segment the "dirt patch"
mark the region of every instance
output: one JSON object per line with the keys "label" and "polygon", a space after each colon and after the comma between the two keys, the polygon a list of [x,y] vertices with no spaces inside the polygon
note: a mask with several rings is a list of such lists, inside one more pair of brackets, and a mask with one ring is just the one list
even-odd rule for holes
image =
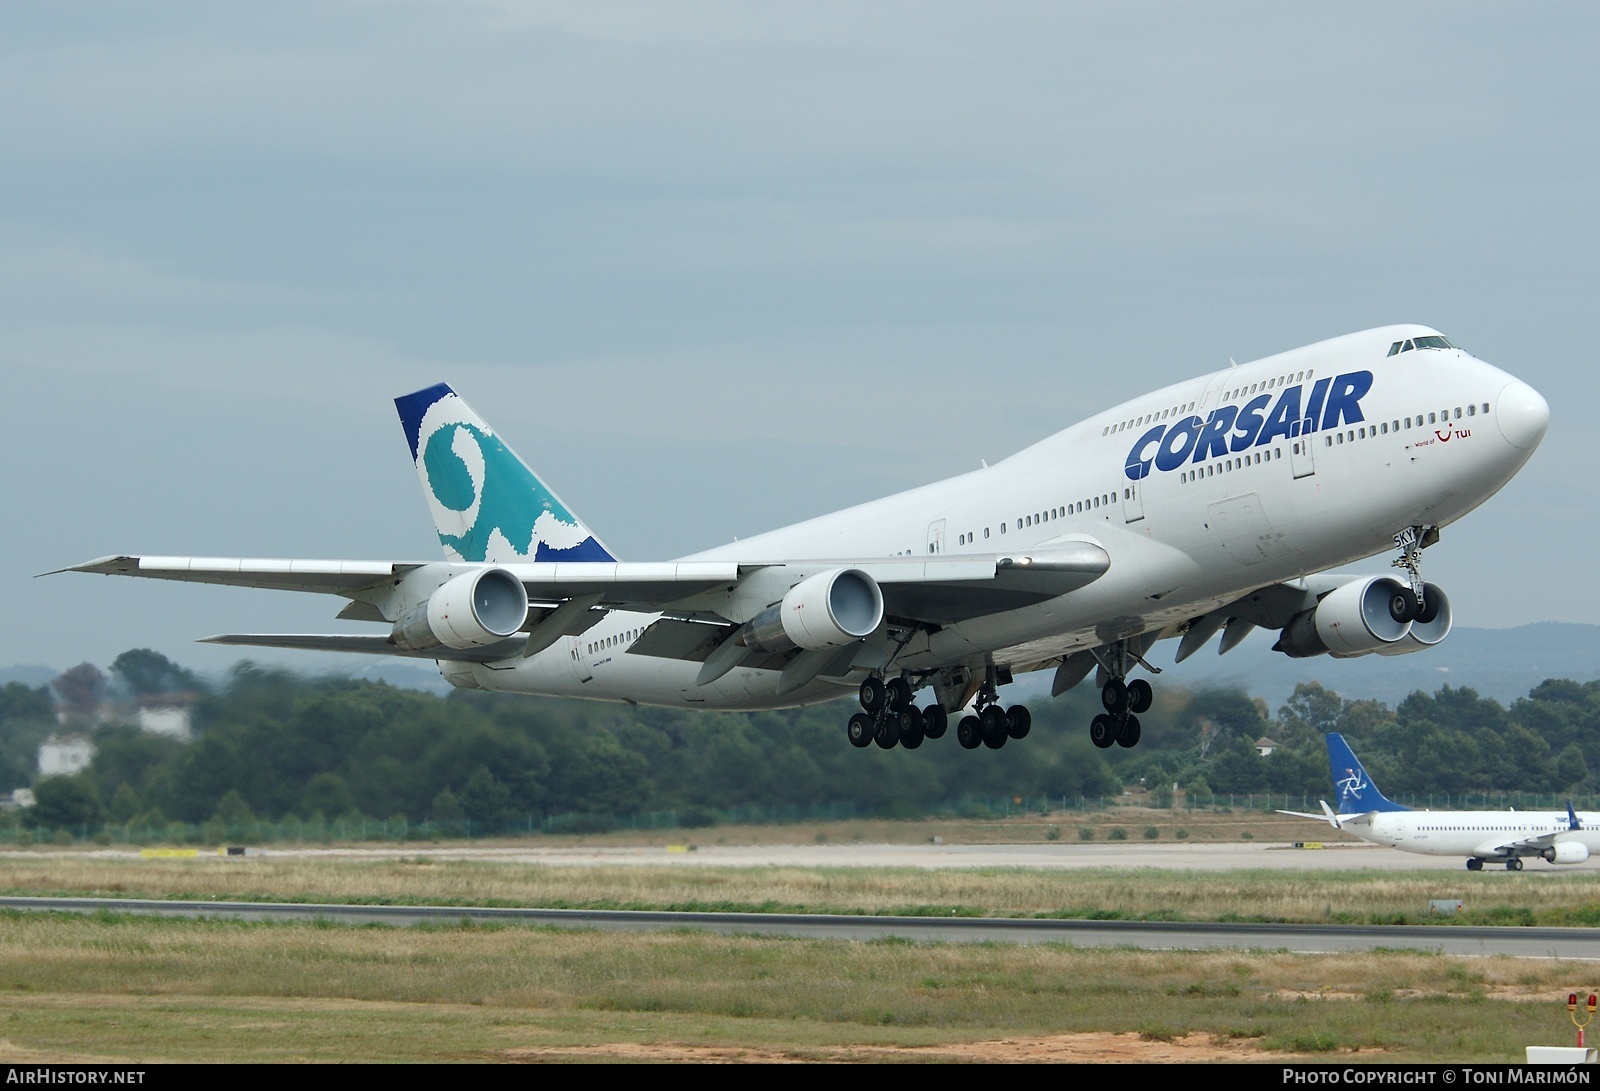
{"label": "dirt patch", "polygon": [[810,1048],[802,1052],[673,1043],[615,1043],[589,1046],[517,1048],[505,1051],[507,1059],[574,1058],[709,1063],[793,1063],[807,1061],[903,1060],[966,1061],[985,1063],[1033,1063],[1046,1062],[1107,1063],[1236,1062],[1297,1059],[1291,1054],[1267,1053],[1254,1039],[1219,1039],[1197,1032],[1164,1041],[1146,1041],[1136,1034],[1095,1032],[918,1046],[870,1045]]}

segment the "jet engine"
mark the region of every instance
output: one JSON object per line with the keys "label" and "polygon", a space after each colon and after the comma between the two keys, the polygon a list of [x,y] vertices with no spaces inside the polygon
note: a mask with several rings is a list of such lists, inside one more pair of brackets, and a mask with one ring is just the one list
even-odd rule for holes
{"label": "jet engine", "polygon": [[780,601],[764,610],[749,622],[743,639],[745,647],[777,654],[794,649],[813,650],[850,645],[872,634],[883,621],[884,605],[881,589],[867,573],[857,569],[842,568],[812,575],[789,590]]}
{"label": "jet engine", "polygon": [[1584,862],[1590,858],[1590,852],[1585,844],[1575,841],[1561,841],[1544,850],[1542,854],[1547,861],[1554,864],[1575,864]]}
{"label": "jet engine", "polygon": [[506,570],[489,568],[458,575],[436,589],[427,600],[411,608],[395,623],[392,638],[397,645],[408,650],[423,651],[443,646],[455,649],[482,647],[507,639],[519,631],[526,620],[529,608],[528,598],[522,582]]}
{"label": "jet engine", "polygon": [[[1403,604],[1410,597],[1408,585],[1387,575],[1355,579],[1342,585],[1322,598],[1314,608],[1293,616],[1273,648],[1296,659],[1328,653],[1343,658],[1359,656],[1390,647],[1407,638],[1415,626],[1415,622],[1397,620],[1396,613],[1403,613]],[[1449,626],[1448,606],[1441,595],[1445,633]],[[1429,597],[1425,586],[1425,603]],[[1413,646],[1406,651],[1420,650]]]}

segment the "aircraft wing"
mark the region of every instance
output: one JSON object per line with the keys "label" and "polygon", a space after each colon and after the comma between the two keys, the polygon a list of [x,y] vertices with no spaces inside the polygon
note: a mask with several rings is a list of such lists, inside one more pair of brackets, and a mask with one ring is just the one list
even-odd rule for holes
{"label": "aircraft wing", "polygon": [[1530,854],[1537,853],[1554,845],[1560,836],[1569,832],[1566,828],[1531,837],[1507,840],[1488,840],[1477,846],[1473,851],[1473,855],[1484,856],[1495,856],[1514,852]]}
{"label": "aircraft wing", "polygon": [[116,555],[104,557],[56,571],[108,574],[256,588],[326,593],[352,597],[356,592],[423,567],[421,562],[394,562],[145,556]]}
{"label": "aircraft wing", "polygon": [[[705,596],[728,591],[756,573],[773,569],[774,600],[793,582],[810,574],[843,567],[862,569],[880,585],[889,617],[928,624],[944,624],[1042,602],[1085,586],[1109,570],[1110,557],[1094,542],[1072,542],[1020,554],[771,561],[569,562],[482,564],[477,563],[259,559],[117,555],[57,570],[330,594],[370,603],[378,601],[398,581],[425,568],[437,573],[440,583],[456,574],[486,567],[502,568],[522,581],[532,601],[552,604],[586,598],[597,609],[663,610],[687,617],[717,618],[717,602]],[[364,620],[382,620],[376,608],[341,615]]]}

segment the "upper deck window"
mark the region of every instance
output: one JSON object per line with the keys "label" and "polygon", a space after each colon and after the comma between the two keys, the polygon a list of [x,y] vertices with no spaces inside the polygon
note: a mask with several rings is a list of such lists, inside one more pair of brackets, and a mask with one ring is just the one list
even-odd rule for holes
{"label": "upper deck window", "polygon": [[1429,335],[1392,343],[1387,355],[1392,356],[1397,354],[1414,350],[1431,349],[1451,349],[1455,347],[1445,337],[1437,335]]}

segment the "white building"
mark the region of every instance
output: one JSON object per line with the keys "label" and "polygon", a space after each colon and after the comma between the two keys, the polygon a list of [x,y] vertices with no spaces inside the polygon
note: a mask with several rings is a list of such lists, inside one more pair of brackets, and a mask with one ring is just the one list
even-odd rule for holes
{"label": "white building", "polygon": [[138,724],[143,731],[176,739],[185,742],[191,739],[190,707],[194,697],[189,694],[166,694],[141,698],[138,704]]}
{"label": "white building", "polygon": [[95,747],[86,736],[78,735],[58,736],[53,734],[41,744],[38,754],[39,776],[72,775],[84,769],[91,761],[95,753]]}

